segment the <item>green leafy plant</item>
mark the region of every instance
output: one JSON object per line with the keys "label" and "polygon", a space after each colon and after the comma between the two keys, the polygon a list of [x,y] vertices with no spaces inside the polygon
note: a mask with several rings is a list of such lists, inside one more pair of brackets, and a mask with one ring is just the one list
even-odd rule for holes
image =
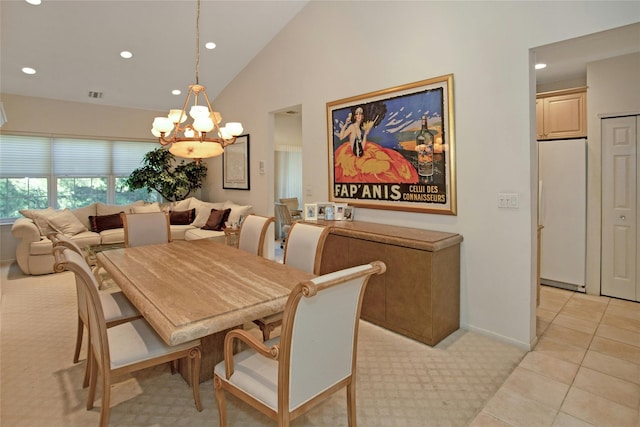
{"label": "green leafy plant", "polygon": [[125,182],[131,190],[146,188],[150,194],[154,189],[167,201],[177,201],[185,199],[191,192],[202,187],[202,182],[208,172],[205,163],[195,161],[187,163],[183,160],[178,163],[173,155],[165,148],[158,148],[146,154],[143,160],[144,166],[133,171]]}

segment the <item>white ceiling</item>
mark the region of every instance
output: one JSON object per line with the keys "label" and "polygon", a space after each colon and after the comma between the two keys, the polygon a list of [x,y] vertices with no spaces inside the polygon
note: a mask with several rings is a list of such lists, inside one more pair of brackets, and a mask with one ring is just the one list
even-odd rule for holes
{"label": "white ceiling", "polygon": [[[22,0],[1,0],[0,89],[4,93],[136,108],[163,110],[181,107],[189,84],[195,83],[196,67],[196,0],[137,0],[133,1],[95,0],[43,0],[41,5],[33,6]],[[200,47],[199,83],[206,86],[211,101],[309,1],[234,1],[202,0],[200,19],[200,45],[211,40],[218,45],[213,51]],[[35,67],[37,74],[30,76],[21,72],[23,66]],[[123,49],[134,53],[133,59],[125,60],[118,55]],[[103,92],[103,99],[88,98],[89,91]],[[171,89],[180,89],[184,94],[177,97],[171,94]]]}
{"label": "white ceiling", "polygon": [[569,80],[585,77],[587,63],[640,51],[640,23],[637,23],[617,28],[535,48],[536,62],[547,63],[547,68],[536,71],[536,78],[537,84],[546,84],[564,80]]}
{"label": "white ceiling", "polygon": [[[136,108],[162,110],[181,107],[185,96],[172,96],[170,90],[178,88],[185,92],[190,84],[195,83],[196,17],[196,0],[44,0],[40,6],[33,6],[22,0],[0,0],[1,33],[0,60],[0,90],[4,93]],[[214,41],[218,46],[215,50],[200,49],[199,78],[212,100],[309,1],[277,0],[235,1],[201,0],[200,42]],[[546,69],[536,72],[538,84],[584,77],[587,62],[640,51],[640,23],[620,28],[535,48],[537,60],[549,64]],[[31,66],[39,72],[29,77],[21,72],[22,66]],[[135,56],[129,60],[120,59],[119,52],[123,50],[131,50]],[[89,91],[103,92],[103,99],[90,99]]]}

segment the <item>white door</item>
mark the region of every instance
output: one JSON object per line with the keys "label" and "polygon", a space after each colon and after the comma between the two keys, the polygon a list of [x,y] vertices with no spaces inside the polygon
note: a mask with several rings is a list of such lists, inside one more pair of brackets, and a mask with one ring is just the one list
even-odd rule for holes
{"label": "white door", "polygon": [[631,300],[640,301],[639,267],[640,241],[638,234],[638,201],[637,192],[639,186],[637,144],[638,116],[621,117],[602,119],[602,258],[602,271],[601,294]]}

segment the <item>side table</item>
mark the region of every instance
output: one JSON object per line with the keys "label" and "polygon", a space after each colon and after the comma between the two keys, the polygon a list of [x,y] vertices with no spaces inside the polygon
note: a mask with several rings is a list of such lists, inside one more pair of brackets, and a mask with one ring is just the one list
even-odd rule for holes
{"label": "side table", "polygon": [[232,228],[228,227],[230,228],[225,228],[223,229],[225,236],[225,244],[230,246],[237,247],[238,245],[238,238],[240,230],[240,228],[238,227]]}

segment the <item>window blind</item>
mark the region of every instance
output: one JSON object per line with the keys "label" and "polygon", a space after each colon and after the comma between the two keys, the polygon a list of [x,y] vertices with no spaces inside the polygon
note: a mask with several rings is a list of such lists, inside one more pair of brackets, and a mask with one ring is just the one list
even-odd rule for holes
{"label": "window blind", "polygon": [[51,174],[51,140],[48,138],[40,138],[6,135],[0,135],[0,178],[10,178],[30,176],[45,176]]}

